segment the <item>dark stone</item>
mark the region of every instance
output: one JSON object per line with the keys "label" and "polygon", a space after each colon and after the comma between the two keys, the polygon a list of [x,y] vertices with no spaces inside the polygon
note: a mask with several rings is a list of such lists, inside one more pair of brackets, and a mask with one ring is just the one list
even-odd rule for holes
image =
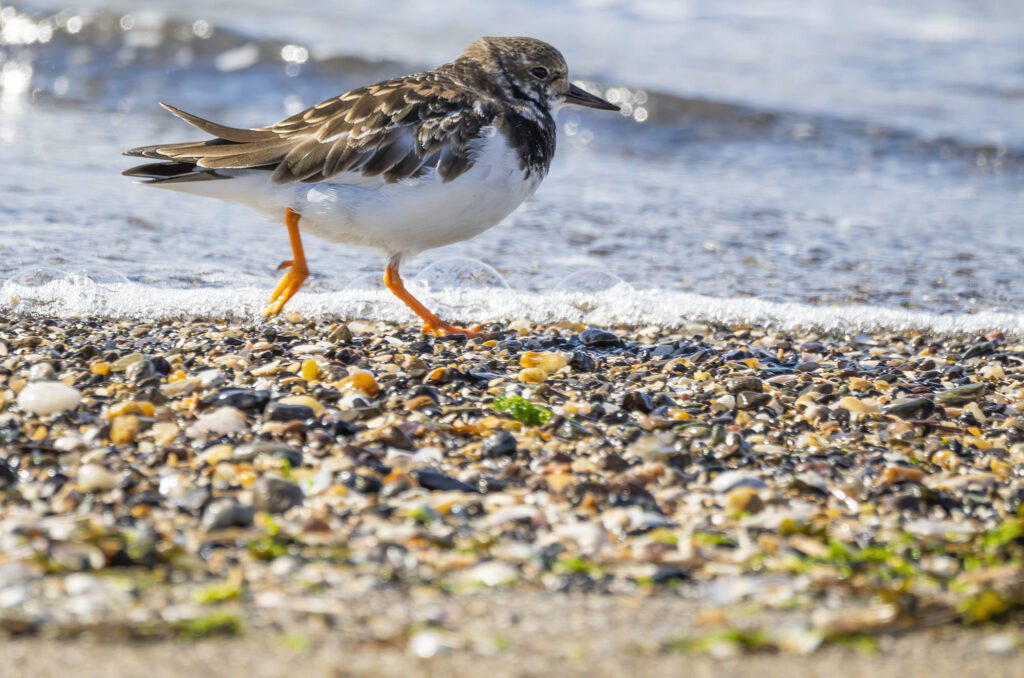
{"label": "dark stone", "polygon": [[594,328],[589,328],[580,333],[578,339],[584,346],[591,347],[597,347],[616,346],[621,344],[619,337],[613,333],[608,331]]}
{"label": "dark stone", "polygon": [[270,452],[272,456],[282,461],[287,463],[289,468],[299,468],[302,464],[302,451],[294,447],[280,445]]}
{"label": "dark stone", "polygon": [[509,483],[493,476],[480,476],[476,483],[477,491],[483,494],[502,491],[508,487]]}
{"label": "dark stone", "polygon": [[428,490],[441,491],[452,491],[477,492],[477,488],[451,477],[437,471],[425,469],[412,472],[413,476],[421,486]]}
{"label": "dark stone", "polygon": [[345,486],[363,494],[375,494],[379,492],[382,486],[381,481],[373,476],[357,474],[351,471],[346,470],[338,473],[338,480]]}
{"label": "dark stone", "polygon": [[412,342],[406,346],[407,353],[426,354],[432,354],[432,344],[428,341],[422,340]]}
{"label": "dark stone", "polygon": [[621,408],[629,412],[638,411],[647,414],[654,410],[654,405],[650,395],[637,391],[630,391],[623,395],[620,404]]}
{"label": "dark stone", "polygon": [[976,343],[968,348],[961,357],[961,359],[966,360],[975,357],[983,356],[993,353],[996,349],[995,344],[989,340],[984,342]]}
{"label": "dark stone", "polygon": [[622,457],[615,453],[609,453],[598,460],[597,465],[604,470],[615,472],[620,472],[626,470],[631,465]]}
{"label": "dark stone", "polygon": [[159,390],[158,386],[156,387],[138,388],[132,396],[132,401],[143,402],[149,402],[155,405],[161,405],[166,403],[168,399]]}
{"label": "dark stone", "polygon": [[354,435],[358,432],[358,428],[354,423],[342,420],[338,421],[332,422],[328,425],[328,428],[334,436],[350,436]]}
{"label": "dark stone", "polygon": [[672,343],[663,344],[656,347],[650,352],[651,357],[657,359],[671,356],[676,350],[676,345]]}
{"label": "dark stone", "polygon": [[155,372],[152,362],[147,359],[143,359],[131,364],[125,371],[125,378],[134,383],[138,383],[154,376]]}
{"label": "dark stone", "polygon": [[927,419],[935,409],[935,405],[930,399],[921,397],[916,397],[912,398],[901,398],[894,401],[882,411],[886,414],[896,416],[902,419]]}
{"label": "dark stone", "polygon": [[500,431],[488,437],[484,442],[483,447],[483,454],[488,457],[497,457],[514,455],[517,448],[517,442],[515,436],[507,431]]}
{"label": "dark stone", "polygon": [[611,425],[621,424],[629,420],[629,416],[628,412],[622,409],[618,409],[602,417],[602,422]]}
{"label": "dark stone", "polygon": [[596,368],[596,363],[595,359],[585,352],[575,351],[570,355],[569,364],[573,369],[584,372],[593,372]]}
{"label": "dark stone", "polygon": [[283,479],[269,476],[262,476],[252,485],[253,501],[253,506],[258,510],[270,513],[282,513],[295,506],[303,504],[304,495],[301,489],[295,484]]}
{"label": "dark stone", "polygon": [[392,447],[403,450],[412,450],[416,448],[416,444],[410,436],[398,426],[389,426],[382,434],[380,441]]}
{"label": "dark stone", "polygon": [[436,337],[436,341],[440,342],[457,343],[465,343],[468,339],[467,335],[457,334],[450,334]]}
{"label": "dark stone", "polygon": [[13,470],[6,460],[0,459],[0,490],[6,489],[15,485],[18,479],[17,473]]}
{"label": "dark stone", "polygon": [[902,493],[885,497],[881,503],[891,510],[902,512],[919,513],[922,511],[923,505],[921,498],[912,493]]}
{"label": "dark stone", "polygon": [[143,505],[154,506],[161,506],[164,501],[164,497],[158,492],[148,490],[129,495],[127,502],[129,506]]}
{"label": "dark stone", "polygon": [[264,413],[265,419],[269,421],[292,421],[296,420],[303,421],[314,417],[315,413],[313,409],[307,405],[293,404],[286,404],[278,402],[272,402],[266,405]]}
{"label": "dark stone", "polygon": [[763,390],[763,386],[761,380],[754,376],[744,376],[731,379],[727,382],[727,389],[729,393],[737,394],[743,391],[749,391],[759,393]]}
{"label": "dark stone", "polygon": [[436,404],[440,404],[440,395],[437,390],[430,386],[422,385],[413,389],[409,394],[409,399],[420,396],[427,396]]}
{"label": "dark stone", "polygon": [[171,370],[171,367],[168,361],[162,356],[157,356],[150,359],[154,373],[155,375],[164,376],[170,374]]}
{"label": "dark stone", "polygon": [[[68,482],[69,478],[62,473],[56,472],[45,480],[40,491],[40,497],[47,500],[55,494]],[[5,483],[5,475],[0,471],[0,490],[11,485]]]}
{"label": "dark stone", "polygon": [[665,407],[675,407],[679,404],[666,393],[659,393],[654,399],[654,405],[656,408]]}
{"label": "dark stone", "polygon": [[212,407],[231,406],[243,411],[261,409],[266,406],[270,399],[270,390],[236,389],[228,389],[211,394],[201,399],[200,403],[205,407]]}
{"label": "dark stone", "polygon": [[652,494],[637,483],[614,483],[609,485],[608,501],[611,506],[618,507],[639,506],[648,511],[661,514],[662,512]]}
{"label": "dark stone", "polygon": [[986,387],[984,383],[977,383],[950,389],[938,394],[935,398],[939,403],[956,407],[964,405],[976,400],[984,394]]}
{"label": "dark stone", "polygon": [[604,503],[607,499],[609,492],[608,486],[604,483],[593,481],[585,481],[574,484],[567,490],[567,498],[572,506],[578,506],[589,494],[592,500],[599,504]]}
{"label": "dark stone", "polygon": [[208,530],[223,529],[233,527],[247,527],[251,525],[256,511],[252,506],[242,505],[233,498],[221,498],[209,504],[204,511],[201,523]]}
{"label": "dark stone", "polygon": [[768,404],[771,400],[771,395],[764,393],[758,393],[746,390],[739,393],[736,397],[736,404],[738,409],[754,409]]}
{"label": "dark stone", "polygon": [[565,418],[556,427],[555,432],[559,437],[570,440],[579,440],[590,436],[593,434],[577,421],[571,418]]}
{"label": "dark stone", "polygon": [[239,446],[234,451],[231,458],[235,461],[251,462],[260,454],[270,455],[279,459],[286,460],[293,468],[302,464],[302,451],[286,444],[270,441],[261,441]]}
{"label": "dark stone", "polygon": [[676,565],[661,565],[651,577],[652,584],[667,584],[673,581],[679,581],[686,580],[690,578],[688,573],[680,567]]}
{"label": "dark stone", "polygon": [[479,500],[472,499],[467,501],[455,503],[450,510],[450,515],[463,520],[467,520],[475,518],[485,514],[485,511],[482,504]]}
{"label": "dark stone", "polygon": [[333,330],[328,337],[329,341],[335,344],[346,344],[352,341],[353,336],[347,325],[342,324]]}
{"label": "dark stone", "polygon": [[190,513],[195,514],[201,511],[210,501],[212,497],[212,493],[209,487],[199,487],[191,490],[182,496],[172,500],[171,504]]}

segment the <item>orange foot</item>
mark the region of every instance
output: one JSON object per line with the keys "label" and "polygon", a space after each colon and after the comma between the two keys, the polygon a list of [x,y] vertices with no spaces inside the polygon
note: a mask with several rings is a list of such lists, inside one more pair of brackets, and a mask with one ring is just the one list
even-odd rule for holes
{"label": "orange foot", "polygon": [[471,329],[467,329],[458,327],[437,319],[436,322],[426,322],[422,328],[422,333],[435,336],[444,336],[456,334],[461,334],[471,338],[476,338],[482,336],[482,326],[477,326]]}
{"label": "orange foot", "polygon": [[481,336],[480,327],[469,329],[460,328],[443,321],[435,314],[429,310],[406,289],[398,271],[398,265],[397,260],[392,260],[387,266],[384,277],[385,284],[389,289],[424,321],[422,333],[437,336],[444,336],[454,334],[460,334],[473,338]]}
{"label": "orange foot", "polygon": [[294,296],[308,277],[309,273],[308,269],[304,265],[301,269],[293,266],[284,275],[270,296],[270,302],[264,312],[264,317],[274,315],[280,312],[288,301]]}
{"label": "orange foot", "polygon": [[277,314],[302,286],[309,274],[298,228],[298,224],[300,216],[289,208],[286,212],[286,223],[293,252],[293,259],[282,261],[277,270],[288,269],[270,296],[269,304],[264,313],[264,317]]}

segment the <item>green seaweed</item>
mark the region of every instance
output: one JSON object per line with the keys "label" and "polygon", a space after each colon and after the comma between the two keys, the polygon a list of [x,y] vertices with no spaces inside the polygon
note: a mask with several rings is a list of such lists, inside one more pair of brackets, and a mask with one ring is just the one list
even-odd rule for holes
{"label": "green seaweed", "polygon": [[958,604],[957,609],[963,621],[968,624],[977,624],[1000,618],[1014,608],[1013,601],[1008,600],[993,590],[985,590],[979,594],[962,601]]}
{"label": "green seaweed", "polygon": [[506,412],[518,420],[530,426],[539,426],[548,422],[553,415],[552,411],[533,404],[521,396],[516,395],[506,396],[499,395],[494,397],[493,408],[498,411]]}
{"label": "green seaweed", "polygon": [[553,569],[560,574],[567,574],[582,573],[592,577],[598,577],[603,576],[606,572],[605,568],[580,556],[572,556],[558,561]]}
{"label": "green seaweed", "polygon": [[982,535],[982,544],[987,551],[993,551],[1008,546],[1013,543],[1024,538],[1024,521],[1017,519],[1008,519]]}
{"label": "green seaweed", "polygon": [[240,582],[225,581],[223,582],[216,582],[206,586],[193,592],[192,597],[195,602],[202,604],[218,603],[230,600],[237,599],[241,594],[242,590]]}
{"label": "green seaweed", "polygon": [[731,627],[699,637],[681,637],[670,640],[663,644],[662,650],[670,652],[699,653],[709,653],[716,647],[724,645],[731,646],[742,652],[770,651],[777,649],[776,645],[765,631],[759,628],[745,628]]}
{"label": "green seaweed", "polygon": [[194,639],[219,635],[235,636],[243,634],[244,625],[240,616],[232,611],[216,610],[204,616],[186,620],[176,623],[175,627],[179,635],[185,638]]}
{"label": "green seaweed", "polygon": [[716,546],[722,546],[732,548],[738,546],[735,539],[726,534],[715,532],[696,531],[693,535],[693,541],[699,545]]}
{"label": "green seaweed", "polygon": [[865,655],[874,655],[878,653],[878,639],[876,635],[863,631],[855,631],[847,633],[835,633],[826,635],[823,641],[823,645],[834,645],[852,648]]}
{"label": "green seaweed", "polygon": [[281,645],[294,652],[300,654],[308,653],[312,647],[312,639],[306,635],[298,633],[285,633],[278,638]]}
{"label": "green seaweed", "polygon": [[269,561],[288,554],[288,546],[286,542],[274,536],[268,535],[264,535],[251,540],[247,542],[247,547],[251,555],[257,559]]}

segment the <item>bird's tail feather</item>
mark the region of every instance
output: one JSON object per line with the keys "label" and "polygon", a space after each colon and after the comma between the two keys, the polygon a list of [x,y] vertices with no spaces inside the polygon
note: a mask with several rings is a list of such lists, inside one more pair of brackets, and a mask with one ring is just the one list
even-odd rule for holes
{"label": "bird's tail feather", "polygon": [[215,169],[262,169],[269,164],[271,169],[287,153],[290,142],[267,129],[241,129],[218,124],[183,111],[167,104],[160,103],[165,109],[197,128],[216,137],[210,140],[163,144],[140,147],[124,151],[125,155],[163,160],[168,162],[146,164],[128,169],[123,174],[129,176],[142,177],[148,183],[165,183],[232,178],[223,174],[216,174]]}
{"label": "bird's tail feather", "polygon": [[227,179],[232,177],[220,174],[213,170],[206,170],[197,167],[195,163],[185,162],[159,162],[140,165],[124,171],[122,175],[142,178],[146,184],[163,183],[175,183],[221,179]]}

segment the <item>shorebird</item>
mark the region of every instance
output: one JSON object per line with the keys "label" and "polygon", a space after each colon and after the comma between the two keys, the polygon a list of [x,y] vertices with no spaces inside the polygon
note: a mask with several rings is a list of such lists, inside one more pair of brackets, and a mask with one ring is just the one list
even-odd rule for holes
{"label": "shorebird", "polygon": [[163,103],[162,107],[215,139],[145,146],[124,153],[159,160],[125,170],[124,175],[144,178],[147,185],[240,202],[275,220],[285,221],[293,255],[278,266],[286,271],[272,294],[264,315],[278,314],[309,276],[301,238],[302,231],[324,239],[383,250],[388,258],[383,282],[424,321],[423,332],[438,335],[457,333],[475,336],[479,332],[445,323],[408,292],[398,272],[402,261],[420,252],[470,238],[495,225],[533,194],[549,169],[556,145],[555,111],[566,103],[614,111],[619,108],[571,83],[563,54],[546,42],[524,37],[485,37],[469,45],[456,59],[431,70],[362,87],[331,98],[268,127],[242,129],[215,123]]}

